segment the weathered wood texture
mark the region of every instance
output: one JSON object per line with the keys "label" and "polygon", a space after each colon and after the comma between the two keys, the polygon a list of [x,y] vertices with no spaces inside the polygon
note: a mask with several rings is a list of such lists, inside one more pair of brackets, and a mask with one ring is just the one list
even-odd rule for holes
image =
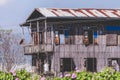
{"label": "weathered wood texture", "polygon": [[117,39],[117,34],[106,34],[106,44],[109,46],[117,45],[118,43],[117,44],[118,39],[117,41],[118,37]]}
{"label": "weathered wood texture", "polygon": [[[108,58],[120,58],[120,35],[109,33],[111,34],[107,34],[104,30],[104,27],[107,25],[120,25],[117,21],[117,23],[111,22],[84,22],[82,23],[63,23],[49,25],[46,27],[48,27],[47,31],[46,44],[45,43],[41,45],[37,45],[27,46],[25,48],[25,53],[27,54],[31,54],[35,53],[48,51],[49,52],[53,52],[53,57],[51,61],[51,70],[56,72],[60,72],[60,58],[73,58],[73,59],[75,63],[76,67],[82,68],[83,70],[84,66],[83,67],[85,58],[96,58],[97,60],[97,71],[100,71],[104,66],[108,66]],[[86,28],[86,26],[91,27],[92,25],[92,27],[96,26],[98,30],[98,34],[99,34],[97,39],[98,43],[97,45],[89,44],[91,45],[86,46],[84,45],[83,40],[83,28]],[[62,29],[68,30],[66,29],[70,29],[71,31],[69,38],[70,39],[70,44],[55,45],[54,40],[54,31],[59,30],[64,30]],[[44,32],[45,31],[44,28],[45,25],[42,23],[40,23],[40,31]],[[35,27],[31,29],[33,32],[37,29],[34,29]],[[34,26],[36,26],[35,24]]]}
{"label": "weathered wood texture", "polygon": [[53,52],[53,46],[48,44],[46,45],[41,45],[43,44],[39,45],[35,45],[25,46],[24,48],[24,52],[25,54],[29,54],[42,53],[46,51],[49,52]]}
{"label": "weathered wood texture", "polygon": [[[87,46],[83,45],[77,44],[79,45],[59,45],[55,47],[55,53],[54,51],[55,57],[56,58],[54,58],[56,62],[55,67],[59,67],[58,66],[60,63],[58,58],[73,58],[76,66],[79,67],[81,67],[82,69],[84,62],[84,58],[96,58],[97,60],[97,68],[99,72],[103,67],[102,66],[108,66],[107,63],[108,60],[106,59],[111,58],[120,58],[120,46],[111,46],[101,45],[97,45],[93,46],[95,45],[90,45],[86,47]],[[101,65],[101,68],[100,66]]]}

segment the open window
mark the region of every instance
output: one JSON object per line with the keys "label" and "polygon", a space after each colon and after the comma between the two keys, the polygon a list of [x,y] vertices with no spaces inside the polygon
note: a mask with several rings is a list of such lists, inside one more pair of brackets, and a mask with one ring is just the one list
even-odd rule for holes
{"label": "open window", "polygon": [[61,44],[70,44],[71,39],[70,36],[70,30],[67,29],[63,30],[65,29],[61,30],[55,31],[55,43],[56,45]]}
{"label": "open window", "polygon": [[98,44],[98,31],[94,31],[93,36],[94,40],[94,44]]}
{"label": "open window", "polygon": [[59,43],[59,36],[58,31],[55,31],[55,44],[58,45]]}
{"label": "open window", "polygon": [[45,43],[44,42],[44,33],[42,32],[33,32],[32,34],[34,45],[37,45]]}
{"label": "open window", "polygon": [[108,58],[108,66],[111,67],[117,71],[120,71],[120,58]]}
{"label": "open window", "polygon": [[96,72],[97,70],[97,62],[96,58],[85,58],[85,60],[84,65],[85,63],[84,67],[86,67],[86,70],[92,72]]}
{"label": "open window", "polygon": [[65,35],[64,30],[59,30],[59,32],[60,44],[65,44]]}
{"label": "open window", "polygon": [[93,34],[92,30],[84,30],[84,40],[83,41],[85,45],[93,44]]}
{"label": "open window", "polygon": [[44,42],[44,32],[39,32],[39,44],[43,44]]}
{"label": "open window", "polygon": [[83,42],[86,46],[92,44],[98,44],[98,32],[97,27],[88,27],[90,28],[86,27],[88,28],[84,29],[83,36]]}
{"label": "open window", "polygon": [[74,62],[72,58],[61,58],[60,61],[60,71],[63,72],[67,71],[71,71],[75,69],[75,65]]}

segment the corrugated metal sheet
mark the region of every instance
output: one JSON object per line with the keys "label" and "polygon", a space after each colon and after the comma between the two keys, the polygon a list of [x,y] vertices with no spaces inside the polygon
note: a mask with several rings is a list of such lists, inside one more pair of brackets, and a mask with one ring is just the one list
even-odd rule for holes
{"label": "corrugated metal sheet", "polygon": [[120,17],[120,10],[118,9],[64,9],[50,8],[37,8],[38,11],[46,17],[100,17],[107,18],[105,17],[111,18],[109,17],[118,18]]}

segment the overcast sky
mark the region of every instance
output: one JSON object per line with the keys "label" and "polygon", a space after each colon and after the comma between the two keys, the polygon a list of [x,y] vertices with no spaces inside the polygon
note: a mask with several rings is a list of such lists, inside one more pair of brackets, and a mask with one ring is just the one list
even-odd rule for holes
{"label": "overcast sky", "polygon": [[120,8],[120,0],[0,0],[0,25],[3,27],[7,27],[11,28],[18,27],[18,25],[25,21],[26,19],[33,10],[33,9],[37,7],[58,8]]}

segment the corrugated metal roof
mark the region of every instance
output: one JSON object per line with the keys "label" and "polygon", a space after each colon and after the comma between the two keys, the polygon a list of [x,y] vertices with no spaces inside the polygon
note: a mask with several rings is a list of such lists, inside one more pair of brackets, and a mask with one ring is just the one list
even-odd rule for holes
{"label": "corrugated metal roof", "polygon": [[37,8],[37,9],[43,16],[48,17],[99,17],[108,18],[106,17],[110,18],[112,17],[115,18],[120,18],[120,10],[118,9],[65,9],[51,8]]}

